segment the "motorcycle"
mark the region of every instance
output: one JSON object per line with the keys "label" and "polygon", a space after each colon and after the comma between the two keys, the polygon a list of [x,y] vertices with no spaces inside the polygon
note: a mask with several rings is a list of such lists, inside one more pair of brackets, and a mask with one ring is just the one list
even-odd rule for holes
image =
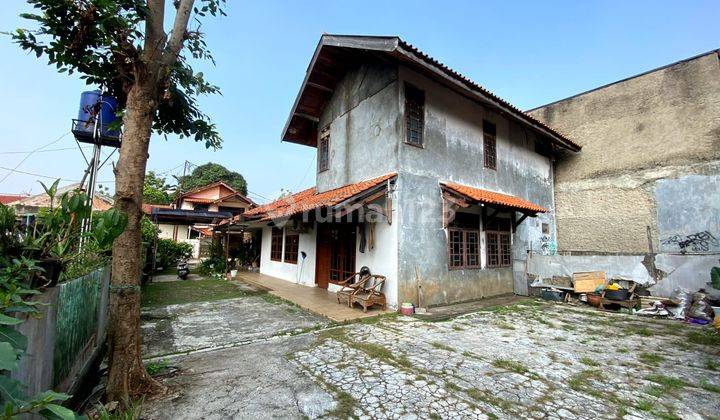
{"label": "motorcycle", "polygon": [[190,273],[190,268],[187,261],[188,260],[182,259],[180,260],[179,260],[176,267],[177,273],[178,278],[182,280],[186,280],[188,277]]}

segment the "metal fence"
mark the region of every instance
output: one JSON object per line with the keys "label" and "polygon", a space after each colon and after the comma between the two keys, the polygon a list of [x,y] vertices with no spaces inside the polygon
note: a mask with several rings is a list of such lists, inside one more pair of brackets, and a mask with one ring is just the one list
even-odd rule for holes
{"label": "metal fence", "polygon": [[31,395],[50,388],[65,392],[72,392],[86,372],[91,363],[99,353],[106,336],[110,268],[106,267],[95,271],[87,275],[58,285],[45,291],[39,296],[38,300],[47,304],[41,307],[42,314],[41,318],[28,318],[20,325],[19,330],[28,337],[28,349],[17,370],[12,375],[28,385],[27,393]]}

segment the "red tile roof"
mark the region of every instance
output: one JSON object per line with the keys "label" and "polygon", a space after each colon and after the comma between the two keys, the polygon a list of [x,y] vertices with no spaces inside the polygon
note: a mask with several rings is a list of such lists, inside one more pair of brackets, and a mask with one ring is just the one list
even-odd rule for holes
{"label": "red tile roof", "polygon": [[27,195],[15,194],[0,194],[0,204],[8,205],[12,203],[20,200],[27,197]]}
{"label": "red tile roof", "polygon": [[143,203],[142,205],[142,209],[143,213],[149,215],[152,213],[152,209],[155,208],[171,208],[171,206],[170,205],[150,204]]}
{"label": "red tile roof", "polygon": [[379,177],[356,183],[347,185],[328,191],[318,193],[314,187],[275,201],[268,204],[257,207],[247,211],[242,215],[245,217],[254,218],[259,216],[263,220],[269,220],[273,218],[286,217],[323,207],[334,206],[352,197],[379,185],[388,180],[396,176],[396,173],[390,173]]}
{"label": "red tile roof", "polygon": [[499,205],[521,210],[526,210],[537,213],[546,213],[548,210],[538,205],[515,196],[490,191],[467,186],[451,182],[441,182],[441,185],[454,192],[481,203]]}

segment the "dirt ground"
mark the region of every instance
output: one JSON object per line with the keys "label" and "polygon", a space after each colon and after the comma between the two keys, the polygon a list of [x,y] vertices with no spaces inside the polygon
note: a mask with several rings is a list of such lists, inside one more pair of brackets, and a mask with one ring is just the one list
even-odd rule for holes
{"label": "dirt ground", "polygon": [[[144,324],[147,355],[176,354],[157,358],[178,369],[163,378],[171,393],[144,402],[144,418],[404,418],[622,418],[626,419],[715,418],[720,412],[720,338],[709,330],[669,320],[652,320],[630,315],[603,313],[587,308],[553,304],[532,300],[496,307],[436,323],[400,316],[389,316],[339,327],[280,301],[253,296],[208,304],[190,304],[168,308],[170,326],[160,327],[151,319]],[[172,329],[172,345],[159,332]]]}

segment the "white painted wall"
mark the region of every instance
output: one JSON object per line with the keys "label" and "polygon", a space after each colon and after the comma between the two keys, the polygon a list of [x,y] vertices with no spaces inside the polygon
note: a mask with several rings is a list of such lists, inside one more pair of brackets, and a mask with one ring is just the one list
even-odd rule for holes
{"label": "white painted wall", "polygon": [[[374,249],[369,249],[370,227],[370,223],[365,224],[367,245],[364,253],[357,251],[356,256],[356,273],[363,266],[369,267],[372,273],[382,275],[387,277],[386,283],[383,289],[390,308],[395,309],[398,307],[398,286],[397,282],[398,264],[398,223],[389,224],[385,221],[379,221],[375,224],[375,234]],[[359,249],[360,234],[358,233],[357,237],[358,243],[356,249]]]}
{"label": "white painted wall", "polygon": [[[274,261],[270,260],[271,237],[272,227],[265,227],[262,229],[260,271],[263,275],[264,274],[294,283],[299,283],[308,286],[315,286],[316,237],[316,230],[312,229],[306,233],[299,234],[299,252],[297,264]],[[307,256],[303,264],[301,252],[305,252]],[[283,255],[285,243],[283,234]]]}

